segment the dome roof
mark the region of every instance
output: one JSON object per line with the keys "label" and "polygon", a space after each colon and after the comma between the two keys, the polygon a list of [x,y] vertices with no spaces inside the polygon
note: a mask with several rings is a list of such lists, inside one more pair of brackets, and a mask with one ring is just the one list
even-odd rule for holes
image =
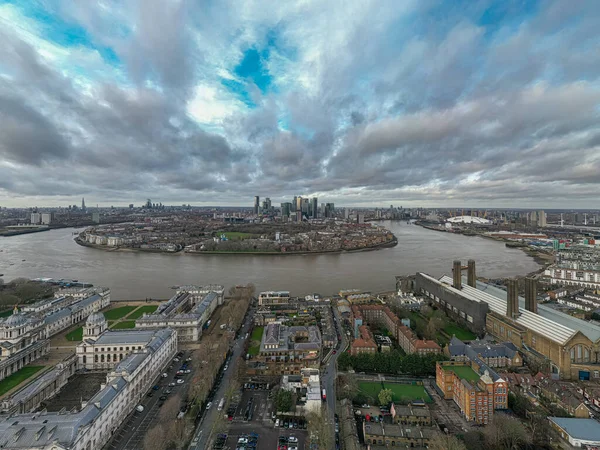
{"label": "dome roof", "polygon": [[6,319],[5,324],[5,325],[12,326],[19,326],[25,324],[27,321],[26,317],[21,314],[17,313],[14,313]]}
{"label": "dome roof", "polygon": [[103,314],[99,312],[94,312],[87,318],[86,325],[93,325],[100,324],[106,322],[106,320]]}

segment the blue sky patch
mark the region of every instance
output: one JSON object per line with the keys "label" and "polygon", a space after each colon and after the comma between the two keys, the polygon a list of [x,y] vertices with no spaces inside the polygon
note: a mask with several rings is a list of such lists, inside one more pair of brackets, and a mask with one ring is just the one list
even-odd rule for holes
{"label": "blue sky patch", "polygon": [[272,77],[269,73],[263,62],[268,58],[268,49],[260,53],[254,48],[250,48],[244,52],[244,56],[240,64],[234,68],[234,73],[241,78],[252,82],[264,93],[268,90],[272,82]]}

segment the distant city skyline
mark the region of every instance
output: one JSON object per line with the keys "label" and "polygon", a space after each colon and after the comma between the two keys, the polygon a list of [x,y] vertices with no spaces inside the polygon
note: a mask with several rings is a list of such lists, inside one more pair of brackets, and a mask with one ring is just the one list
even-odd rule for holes
{"label": "distant city skyline", "polygon": [[498,1],[462,2],[278,2],[244,3],[243,8],[216,1],[207,8],[193,2],[148,1],[127,3],[0,2],[0,38],[0,206],[18,207],[79,205],[84,196],[88,207],[142,204],[148,196],[169,204],[245,206],[249,195],[269,196],[275,206],[299,192],[343,206],[461,207],[488,208],[597,208],[600,185],[600,69],[597,26],[600,4],[592,0],[573,3],[557,0],[544,2]]}

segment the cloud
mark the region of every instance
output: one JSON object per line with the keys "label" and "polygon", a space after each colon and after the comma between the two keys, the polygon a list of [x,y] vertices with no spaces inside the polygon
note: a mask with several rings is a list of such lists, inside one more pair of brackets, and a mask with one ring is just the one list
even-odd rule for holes
{"label": "cloud", "polygon": [[164,203],[250,204],[253,195],[270,196],[274,202],[285,201],[297,194],[314,195],[337,204],[378,205],[435,205],[586,207],[596,200],[600,181],[600,63],[596,55],[600,42],[597,31],[598,3],[580,0],[567,8],[560,0],[524,6],[519,2],[472,2],[460,8],[449,2],[259,2],[254,0],[200,3],[183,0],[168,2],[154,0],[142,3],[32,3],[0,5],[0,183],[0,204],[68,204],[85,194],[90,203],[117,204],[143,201],[149,196]]}

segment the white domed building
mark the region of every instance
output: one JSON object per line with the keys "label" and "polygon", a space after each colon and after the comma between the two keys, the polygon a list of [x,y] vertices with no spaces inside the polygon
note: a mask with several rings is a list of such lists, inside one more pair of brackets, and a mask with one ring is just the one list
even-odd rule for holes
{"label": "white domed building", "polygon": [[49,342],[45,337],[45,331],[44,322],[42,319],[20,313],[16,307],[13,314],[5,319],[0,319],[0,380],[19,370],[24,366],[34,361],[47,354],[49,347]]}
{"label": "white domed building", "polygon": [[451,217],[447,219],[447,222],[451,224],[465,224],[486,225],[490,225],[492,222],[489,220],[481,217],[477,217],[468,215],[461,216]]}
{"label": "white domed building", "polygon": [[105,317],[103,313],[99,312],[94,312],[87,318],[86,323],[84,328],[83,339],[89,339],[94,340],[98,338],[107,328],[107,322]]}

